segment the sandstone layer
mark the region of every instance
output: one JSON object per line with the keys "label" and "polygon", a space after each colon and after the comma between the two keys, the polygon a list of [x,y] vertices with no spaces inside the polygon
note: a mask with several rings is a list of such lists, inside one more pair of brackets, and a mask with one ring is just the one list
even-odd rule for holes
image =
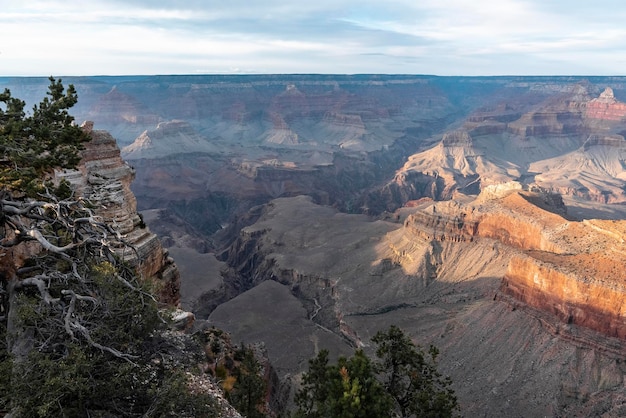
{"label": "sandstone layer", "polygon": [[85,143],[85,149],[80,152],[82,157],[77,170],[65,170],[54,173],[56,178],[68,180],[79,196],[90,201],[95,207],[94,213],[107,221],[131,245],[132,249],[126,249],[120,254],[130,265],[135,266],[144,279],[154,281],[156,291],[161,302],[170,305],[177,306],[180,302],[180,277],[176,266],[162,246],[158,238],[144,223],[137,211],[136,199],[130,188],[135,172],[121,157],[120,152],[115,140],[108,132],[93,130],[93,123],[86,123],[82,126],[91,135],[91,140]]}

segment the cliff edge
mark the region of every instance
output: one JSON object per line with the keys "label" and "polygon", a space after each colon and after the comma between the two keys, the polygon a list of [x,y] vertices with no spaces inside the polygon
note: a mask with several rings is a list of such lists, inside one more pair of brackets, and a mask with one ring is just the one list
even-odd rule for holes
{"label": "cliff edge", "polygon": [[82,128],[90,135],[91,140],[85,143],[85,147],[81,152],[81,160],[77,169],[57,171],[54,176],[58,181],[65,179],[70,182],[76,194],[92,203],[94,207],[94,214],[101,216],[130,244],[134,251],[126,251],[120,254],[130,265],[136,267],[143,279],[153,281],[155,290],[160,302],[169,305],[178,306],[180,302],[180,274],[173,260],[162,246],[158,238],[144,223],[137,210],[137,202],[130,188],[134,175],[134,169],[123,160],[115,140],[107,131],[93,130],[93,122],[84,122]]}

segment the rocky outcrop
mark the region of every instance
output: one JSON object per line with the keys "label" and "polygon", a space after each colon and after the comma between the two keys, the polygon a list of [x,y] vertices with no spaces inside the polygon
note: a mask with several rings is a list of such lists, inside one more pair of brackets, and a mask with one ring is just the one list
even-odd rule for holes
{"label": "rocky outcrop", "polygon": [[625,221],[569,221],[558,214],[558,207],[549,212],[530,202],[538,200],[536,194],[515,192],[496,202],[485,203],[481,210],[486,212],[481,215],[477,229],[477,236],[494,239],[523,251],[511,259],[504,276],[501,291],[536,309],[552,314],[564,324],[573,324],[594,330],[608,337],[626,339],[626,283],[622,274],[626,266]]}
{"label": "rocky outcrop", "polygon": [[560,136],[576,134],[584,132],[585,128],[583,122],[580,112],[576,110],[566,109],[552,109],[548,108],[528,113],[524,115],[516,121],[509,123],[507,127],[508,132],[519,137],[526,138],[533,136],[537,137],[550,136]]}
{"label": "rocky outcrop", "polygon": [[465,146],[472,146],[472,139],[469,133],[465,130],[457,130],[455,131],[451,131],[444,134],[441,142],[444,147]]}
{"label": "rocky outcrop", "polygon": [[[604,254],[547,256],[539,253],[530,253],[529,255],[513,257],[503,281],[502,292],[513,297],[527,305],[552,314],[563,324],[555,329],[563,328],[567,324],[573,324],[592,329],[608,337],[626,340],[626,288],[620,279],[616,280],[615,273],[622,272],[625,266],[623,258],[608,257]],[[608,269],[614,271],[612,275],[600,275],[595,263],[604,264],[602,270]]]}
{"label": "rocky outcrop", "polygon": [[130,265],[135,266],[144,279],[154,281],[156,291],[162,303],[177,306],[180,301],[180,278],[176,266],[162,246],[157,236],[149,230],[138,213],[136,200],[130,188],[130,184],[134,176],[134,170],[122,160],[116,141],[108,132],[93,130],[93,123],[84,123],[83,128],[91,135],[91,140],[85,143],[85,148],[82,152],[82,158],[77,170],[65,170],[54,173],[57,179],[65,179],[70,182],[78,195],[90,201],[95,206],[95,213],[111,224],[133,248],[120,254]]}
{"label": "rocky outcrop", "polygon": [[580,148],[561,156],[537,162],[530,165],[529,170],[535,173],[534,180],[535,184],[563,195],[571,195],[598,202],[616,204],[626,202],[626,142],[623,136],[616,134],[597,133],[589,136]]}
{"label": "rocky outcrop", "polygon": [[437,199],[450,199],[457,190],[466,194],[476,194],[488,186],[517,180],[529,186],[538,186],[546,190],[605,203],[622,203],[626,201],[626,153],[623,138],[626,105],[617,101],[611,88],[607,88],[597,99],[589,99],[589,86],[579,84],[568,90],[547,96],[538,102],[527,104],[523,95],[504,105],[478,111],[467,118],[462,127],[444,133],[438,145],[411,156],[403,168],[397,172],[393,181],[383,187],[383,193],[398,205],[426,196]]}
{"label": "rocky outcrop", "polygon": [[138,159],[155,159],[180,154],[205,153],[211,153],[215,152],[215,147],[210,143],[208,139],[197,133],[187,122],[179,120],[162,122],[157,125],[156,129],[144,131],[133,143],[123,148],[122,151],[124,158],[129,160]]}
{"label": "rocky outcrop", "polygon": [[[572,324],[590,329],[611,338],[626,339],[626,284],[622,274],[626,266],[626,221],[571,221],[564,218],[565,206],[559,197],[549,193],[523,191],[518,183],[507,186],[489,187],[471,204],[461,204],[456,201],[422,204],[420,209],[409,215],[404,223],[404,229],[417,239],[430,241],[451,242],[467,245],[477,240],[491,239],[512,248],[516,254],[510,259],[501,287],[501,292],[540,311],[553,315],[552,328],[563,332],[564,326]],[[588,340],[587,344],[615,351],[614,345]]]}
{"label": "rocky outcrop", "polygon": [[[575,415],[596,403],[611,411],[619,402],[601,398],[607,390],[622,394],[623,370],[608,366],[623,356],[623,286],[625,221],[575,221],[564,218],[565,208],[560,198],[541,191],[526,191],[519,183],[490,187],[477,199],[440,202],[421,200],[398,212],[398,219],[407,216],[403,223],[380,222],[360,216],[342,214],[302,197],[275,200],[265,207],[257,222],[243,229],[237,241],[222,256],[235,272],[229,280],[244,293],[218,307],[208,321],[232,331],[241,341],[268,340],[270,359],[282,365],[281,373],[291,375],[301,370],[301,355],[332,344],[327,338],[339,335],[346,344],[368,348],[368,336],[391,323],[401,326],[423,344],[434,343],[442,349],[441,365],[457,384],[457,392],[464,411],[492,411],[486,415],[507,416],[525,406],[532,397],[532,414]],[[291,329],[280,334],[268,323],[290,324],[307,333],[295,339]],[[602,371],[607,380],[598,381],[584,370]],[[309,322],[301,319],[303,306],[308,313]],[[310,331],[313,326],[324,331],[319,335]],[[488,396],[479,395],[490,387]]]}
{"label": "rocky outcrop", "polygon": [[626,116],[626,103],[619,102],[614,95],[613,89],[607,86],[606,89],[601,93],[599,97],[588,102],[585,107],[585,117],[591,119],[599,119],[609,121],[622,121]]}

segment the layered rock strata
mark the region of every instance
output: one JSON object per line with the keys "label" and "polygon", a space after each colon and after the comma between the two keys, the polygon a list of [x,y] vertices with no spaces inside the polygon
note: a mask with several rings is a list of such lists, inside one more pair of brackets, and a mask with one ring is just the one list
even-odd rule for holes
{"label": "layered rock strata", "polygon": [[[491,193],[491,199],[477,199],[478,206],[465,207],[454,202],[440,203],[409,216],[405,222],[405,226],[421,237],[442,241],[469,242],[479,238],[489,238],[516,249],[520,252],[511,258],[504,276],[501,291],[534,308],[553,314],[564,324],[574,324],[594,330],[609,337],[626,339],[626,284],[623,273],[626,266],[626,221],[605,221],[597,220],[571,221],[562,217],[563,203],[549,194],[520,191],[513,183],[509,191],[501,187],[500,196],[488,188],[485,194]],[[543,202],[545,210],[533,203]]]}
{"label": "layered rock strata", "polygon": [[599,119],[611,121],[622,121],[626,116],[626,103],[621,103],[616,99],[612,88],[608,87],[599,95],[601,96],[588,102],[585,108],[585,117],[593,119]]}
{"label": "layered rock strata", "polygon": [[122,235],[132,248],[123,250],[120,254],[130,265],[135,266],[144,279],[154,281],[160,301],[165,304],[177,306],[180,301],[180,279],[177,267],[162,246],[157,236],[150,231],[138,214],[136,200],[130,188],[134,175],[134,170],[122,160],[119,149],[114,138],[106,131],[93,130],[93,123],[85,123],[82,128],[91,136],[91,140],[85,143],[85,148],[81,151],[82,157],[77,170],[65,170],[56,172],[55,176],[58,180],[65,179],[71,183],[77,195],[90,201],[95,208],[95,215],[100,216]]}
{"label": "layered rock strata", "polygon": [[476,194],[487,186],[510,181],[520,181],[528,185],[535,185],[561,194],[574,196],[603,203],[622,203],[626,201],[626,148],[622,133],[625,129],[626,105],[616,99],[610,87],[594,99],[590,99],[587,85],[576,85],[568,92],[548,96],[537,103],[524,105],[524,96],[514,98],[511,105],[501,105],[489,110],[481,110],[469,116],[460,128],[443,133],[439,144],[430,149],[412,155],[402,169],[397,172],[395,178],[383,188],[381,194],[388,200],[402,206],[407,201],[426,196],[438,199],[451,199],[456,191],[468,194]]}
{"label": "layered rock strata", "polygon": [[[360,215],[347,215],[315,204],[305,197],[277,199],[266,205],[258,221],[242,230],[239,238],[222,256],[235,273],[227,284],[244,293],[220,305],[209,317],[210,323],[228,330],[243,341],[266,340],[270,357],[283,376],[296,373],[306,368],[306,359],[322,347],[331,347],[337,353],[344,353],[348,344],[369,350],[369,338],[378,330],[396,323],[422,344],[434,343],[442,349],[441,367],[452,376],[464,413],[471,415],[516,416],[514,411],[528,410],[530,416],[587,415],[598,408],[614,413],[620,410],[618,397],[626,395],[622,385],[624,373],[615,359],[623,358],[624,294],[621,273],[626,266],[623,240],[625,221],[576,221],[563,217],[567,210],[559,196],[525,190],[519,183],[487,187],[478,199],[438,202],[423,199],[389,217],[396,222],[377,221]],[[291,327],[281,335],[271,324]]]}

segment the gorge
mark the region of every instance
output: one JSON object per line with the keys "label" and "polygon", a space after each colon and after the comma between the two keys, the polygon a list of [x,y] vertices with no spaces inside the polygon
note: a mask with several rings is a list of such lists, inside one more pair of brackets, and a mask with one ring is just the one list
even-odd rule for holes
{"label": "gorge", "polygon": [[[283,388],[297,382],[308,361],[319,349],[328,348],[335,357],[359,347],[369,350],[372,335],[391,324],[399,325],[420,345],[436,344],[441,350],[440,368],[452,377],[464,416],[619,416],[626,413],[625,354],[626,175],[626,77],[492,77],[262,75],[247,76],[69,77],[80,97],[75,119],[94,121],[99,166],[94,172],[87,157],[81,169],[92,181],[108,184],[111,194],[103,204],[136,240],[170,268],[148,273],[176,283],[171,260],[157,245],[154,236],[132,231],[141,223],[138,216],[120,212],[115,200],[122,196],[134,205],[131,188],[146,224],[159,236],[181,271],[181,294],[168,296],[196,314],[196,326],[216,326],[230,332],[235,342],[263,343]],[[47,80],[34,78],[2,79],[0,83],[22,98],[40,97]],[[123,151],[115,151],[113,137]]]}

